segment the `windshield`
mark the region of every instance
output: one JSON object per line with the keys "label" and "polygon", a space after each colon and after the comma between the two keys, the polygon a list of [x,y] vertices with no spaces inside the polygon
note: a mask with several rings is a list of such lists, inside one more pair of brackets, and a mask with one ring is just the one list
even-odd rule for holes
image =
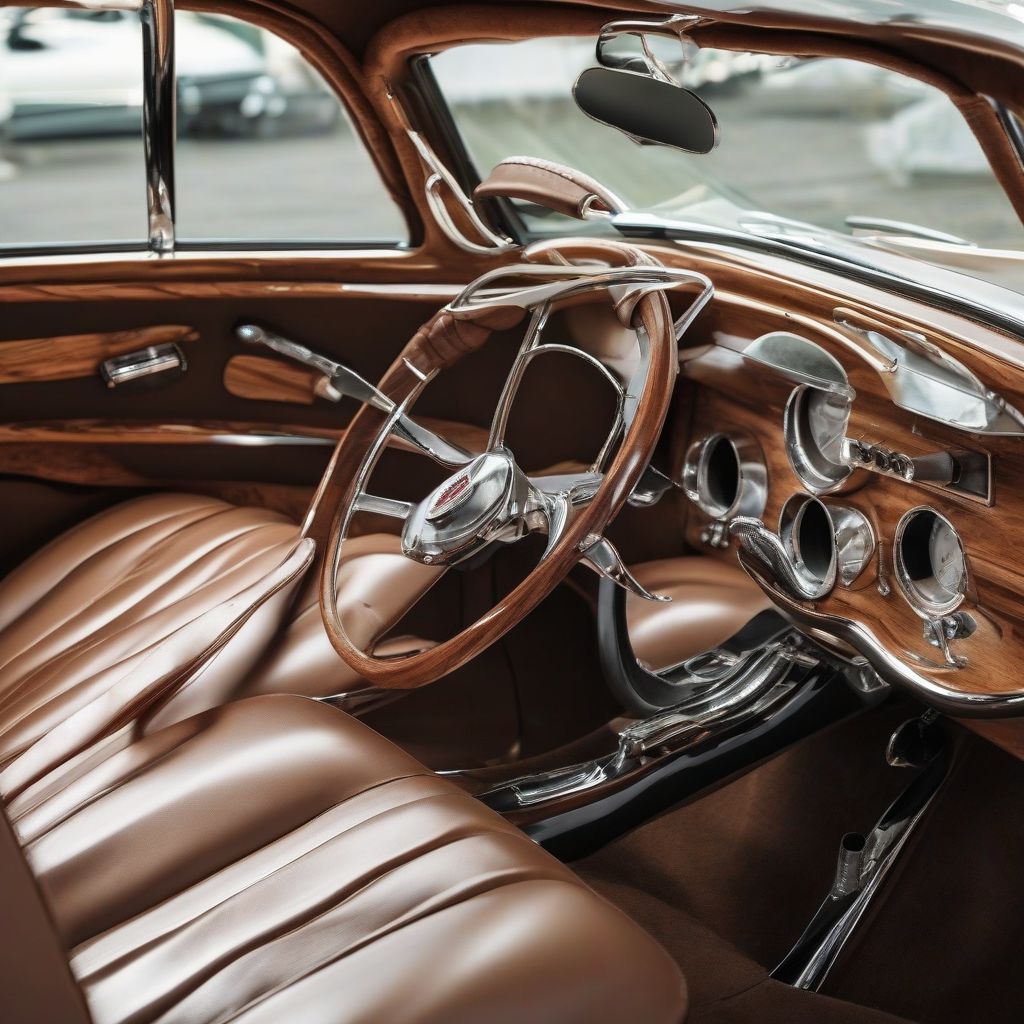
{"label": "windshield", "polygon": [[[892,221],[964,239],[986,249],[1024,251],[1024,230],[968,126],[945,93],[908,77],[857,61],[834,58],[797,59],[701,48],[686,65],[683,81],[712,107],[720,124],[720,145],[708,155],[691,155],[662,147],[637,145],[628,138],[587,118],[571,100],[572,85],[580,71],[595,64],[593,37],[561,37],[459,46],[433,57],[429,62],[471,159],[482,176],[504,157],[519,154],[543,157],[574,166],[603,182],[634,208],[672,219],[689,219],[761,233],[771,230],[770,214],[846,234],[911,235]],[[519,207],[528,231],[538,234],[566,231],[568,221],[534,207]],[[914,249],[916,257],[949,262],[927,247]]]}

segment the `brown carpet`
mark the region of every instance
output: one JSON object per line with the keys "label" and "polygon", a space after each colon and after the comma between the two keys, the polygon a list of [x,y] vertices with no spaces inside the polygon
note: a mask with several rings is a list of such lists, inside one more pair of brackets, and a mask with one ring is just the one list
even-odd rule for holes
{"label": "brown carpet", "polygon": [[929,1024],[1018,1024],[1024,1020],[1024,972],[1019,965],[1024,933],[1024,764],[983,741],[969,736],[950,779],[908,851],[876,917],[827,980],[826,989],[835,995],[883,1007]]}
{"label": "brown carpet", "polygon": [[911,779],[907,771],[889,768],[882,759],[886,741],[895,725],[909,716],[904,710],[866,713],[805,741],[730,784],[687,805],[675,809],[621,837],[587,859],[573,865],[593,884],[601,879],[653,895],[708,926],[757,963],[773,967],[791,948],[832,883],[840,839],[845,832],[872,828],[884,807]]}
{"label": "brown carpet", "polygon": [[870,829],[885,806],[911,779],[908,771],[888,768],[882,758],[885,740],[906,712],[888,709],[865,714],[808,740],[729,785],[638,828],[574,866],[591,885],[638,920],[677,958],[691,986],[693,1024],[810,1022],[864,1024],[905,1019],[931,1024],[1024,1021],[1024,974],[1016,965],[1024,939],[1024,897],[1019,886],[1024,858],[1024,765],[976,738],[967,735],[951,777],[867,922],[830,977],[825,990],[831,998],[798,991],[769,980],[765,968],[774,966],[798,936],[831,883],[839,839],[845,831]]}

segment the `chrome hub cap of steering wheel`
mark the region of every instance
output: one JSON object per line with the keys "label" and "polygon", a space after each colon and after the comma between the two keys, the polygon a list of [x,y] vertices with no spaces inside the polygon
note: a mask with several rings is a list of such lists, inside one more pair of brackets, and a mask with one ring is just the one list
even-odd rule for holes
{"label": "chrome hub cap of steering wheel", "polygon": [[525,531],[531,486],[507,449],[500,448],[480,455],[445,481],[412,509],[402,530],[402,550],[406,556],[424,564],[450,565],[466,558],[493,541],[517,539]]}

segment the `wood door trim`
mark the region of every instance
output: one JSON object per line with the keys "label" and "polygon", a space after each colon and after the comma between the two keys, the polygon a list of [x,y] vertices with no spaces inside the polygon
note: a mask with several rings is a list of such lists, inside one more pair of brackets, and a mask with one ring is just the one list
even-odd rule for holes
{"label": "wood door trim", "polygon": [[66,380],[96,375],[102,362],[110,357],[128,353],[154,345],[171,343],[178,344],[199,341],[199,331],[188,325],[168,324],[115,331],[0,341],[0,384]]}

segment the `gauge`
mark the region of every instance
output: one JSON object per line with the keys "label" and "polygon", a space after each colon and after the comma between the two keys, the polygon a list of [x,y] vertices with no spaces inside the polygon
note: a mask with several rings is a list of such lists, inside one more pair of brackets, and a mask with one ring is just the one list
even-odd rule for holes
{"label": "gauge", "polygon": [[726,520],[736,515],[760,516],[764,509],[766,497],[766,472],[760,447],[750,435],[740,433],[732,434],[716,433],[694,442],[687,451],[682,474],[683,488],[689,499],[710,517],[719,520]]}
{"label": "gauge", "polygon": [[850,412],[850,401],[846,396],[808,386],[801,386],[794,391],[786,408],[784,426],[787,454],[793,470],[804,485],[815,494],[833,490],[842,484],[852,471],[843,458],[843,443],[846,436]]}
{"label": "gauge", "polygon": [[921,507],[906,513],[897,526],[894,556],[897,578],[907,599],[919,614],[928,617],[940,616],[953,610],[963,600],[968,578],[967,562],[962,542],[953,524],[933,509]]}

